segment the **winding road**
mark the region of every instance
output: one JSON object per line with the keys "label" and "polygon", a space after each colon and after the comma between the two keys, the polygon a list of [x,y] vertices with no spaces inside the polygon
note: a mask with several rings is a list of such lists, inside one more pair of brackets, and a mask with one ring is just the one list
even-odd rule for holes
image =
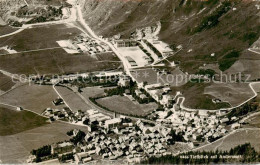
{"label": "winding road", "polygon": [[[225,108],[214,110],[198,109],[196,109],[188,108],[183,105],[185,100],[185,97],[182,96],[177,98],[177,104],[179,104],[181,109],[186,110],[184,111],[194,112],[199,110],[204,111],[216,112],[222,110],[227,110],[229,111],[233,109],[241,106],[248,102],[254,98],[258,95],[254,88],[253,89],[252,85],[259,84],[260,86],[260,82],[253,82],[249,83],[249,86],[252,91],[253,91],[254,95],[254,96],[251,97],[245,101],[234,107],[229,108]],[[182,99],[181,101],[179,100]]]}
{"label": "winding road", "polygon": [[[130,68],[128,68],[127,62],[123,57],[111,43],[97,36],[92,30],[86,23],[83,17],[81,9],[79,5],[75,4],[74,6],[73,13],[74,13],[72,17],[67,20],[64,20],[52,22],[40,23],[41,24],[26,25],[15,32],[0,36],[0,38],[6,37],[9,36],[14,35],[21,32],[25,29],[29,28],[35,25],[43,25],[56,24],[73,23],[77,28],[81,29],[84,33],[93,38],[107,44],[111,49],[118,57],[122,62],[125,70],[128,75],[132,75],[130,73]],[[106,110],[98,106],[93,103],[87,98],[83,97],[80,93],[76,92],[79,97],[87,104],[91,106],[94,109],[96,109],[100,111],[100,112],[109,115],[110,117],[113,113]],[[198,150],[202,148],[217,142],[221,141],[221,143],[214,148],[217,149],[223,142],[227,137],[235,133],[240,130],[248,130],[251,128],[241,128],[243,129],[234,130],[225,136],[212,143],[207,144],[198,148],[193,149]],[[192,109],[188,108],[183,105],[185,99],[184,97],[180,97],[177,99],[177,103],[179,103],[181,108],[188,111],[196,111],[199,109]],[[257,96],[257,93],[252,86],[254,84],[260,84],[260,82],[253,82],[249,84],[249,85],[251,89],[254,93],[254,96],[245,101],[239,105],[237,107],[238,107],[244,104],[252,99]],[[0,105],[8,106],[13,108],[17,108],[16,106],[10,105],[4,103],[0,103]],[[23,110],[29,111],[38,115],[42,116],[46,118],[46,117],[41,114],[35,112],[31,110],[25,109]],[[13,77],[14,75],[10,73],[4,71],[0,71],[2,72],[6,75]],[[55,85],[53,85],[53,88],[58,95],[62,98],[62,95],[55,89]],[[128,116],[126,116],[133,119],[138,120],[139,118]],[[147,122],[151,122],[156,123],[150,120],[140,119]],[[69,124],[78,125],[76,124],[75,124],[63,121],[58,121]],[[233,108],[228,108],[224,110],[230,110],[236,107],[231,107]],[[65,101],[65,104],[68,108],[69,106]],[[223,109],[218,109],[220,110],[215,110],[218,111]],[[34,51],[38,51],[36,50],[31,50]]]}

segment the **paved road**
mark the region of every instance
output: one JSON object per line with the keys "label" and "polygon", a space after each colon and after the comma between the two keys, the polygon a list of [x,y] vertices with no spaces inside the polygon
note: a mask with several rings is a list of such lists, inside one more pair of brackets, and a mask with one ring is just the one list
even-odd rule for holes
{"label": "paved road", "polygon": [[11,33],[0,36],[0,38],[2,38],[14,35],[23,31],[24,30],[26,29],[22,28],[18,30]]}
{"label": "paved road", "polygon": [[38,26],[51,25],[59,24],[70,23],[76,21],[77,17],[76,15],[76,11],[74,8],[70,9],[71,10],[71,14],[69,18],[67,19],[55,21],[44,22],[40,23],[30,24],[25,24],[21,27],[16,29],[20,29],[16,31],[11,33],[0,36],[0,38],[2,38],[14,35],[21,32],[26,29],[31,28],[34,26]]}
{"label": "paved road", "polygon": [[0,56],[10,55],[15,54],[26,53],[35,52],[47,50],[60,49],[64,49],[61,47],[53,47],[51,48],[46,48],[33,50],[23,51],[14,53],[0,54]]}
{"label": "paved road", "polygon": [[83,17],[81,9],[79,5],[76,5],[77,13],[78,19],[77,17],[78,22],[81,26],[81,27],[87,35],[88,35],[95,39],[101,41],[99,42],[103,42],[107,44],[110,48],[118,57],[123,63],[126,73],[130,75],[130,71],[128,67],[126,59],[123,57],[111,43],[97,36],[92,30],[86,23]]}
{"label": "paved road", "polygon": [[254,53],[259,54],[260,54],[260,52],[254,50],[250,48],[248,50]]}

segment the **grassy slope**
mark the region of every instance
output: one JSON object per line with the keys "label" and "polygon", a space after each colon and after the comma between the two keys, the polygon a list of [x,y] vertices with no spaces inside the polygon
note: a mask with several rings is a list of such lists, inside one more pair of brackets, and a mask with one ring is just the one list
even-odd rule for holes
{"label": "grassy slope", "polygon": [[[260,76],[256,71],[259,65],[259,59],[258,61],[246,51],[253,42],[257,40],[260,34],[258,10],[254,5],[258,2],[248,1],[232,1],[229,10],[221,15],[218,19],[218,23],[214,27],[196,32],[194,32],[197,27],[203,20],[215,12],[221,1],[217,0],[210,0],[206,2],[202,2],[189,0],[175,0],[177,1],[167,0],[162,1],[156,0],[130,1],[115,1],[111,0],[103,1],[88,0],[81,4],[84,4],[85,18],[89,24],[98,34],[106,36],[112,36],[116,34],[122,34],[122,38],[128,38],[135,29],[150,26],[154,26],[159,20],[162,25],[161,31],[159,35],[160,39],[170,44],[182,45],[184,49],[168,60],[180,61],[180,68],[189,73],[196,73],[203,64],[221,64],[219,69],[213,69],[217,72],[221,70],[232,74],[240,71],[244,73],[251,73],[251,80]],[[203,95],[205,86],[199,87],[195,86],[188,88],[183,87],[187,100],[185,104],[189,107],[216,109],[214,108],[228,107],[228,104],[215,105],[211,104],[212,95]],[[211,53],[215,53],[215,57],[210,57]],[[238,54],[232,55],[232,52],[239,52]],[[188,54],[187,52],[190,49],[194,50]],[[199,12],[204,8],[204,12]],[[237,65],[231,66],[235,63]]]}
{"label": "grassy slope", "polygon": [[[170,44],[183,45],[184,50],[170,60],[182,61],[181,66],[185,71],[194,72],[205,63],[216,63],[220,62],[232,65],[238,58],[238,57],[224,61],[221,59],[228,53],[233,50],[242,51],[249,47],[258,37],[260,33],[259,24],[259,18],[257,15],[258,11],[255,6],[256,2],[248,1],[240,1],[232,2],[230,10],[219,18],[219,23],[213,28],[196,33],[189,33],[190,30],[194,30],[199,23],[206,17],[210,15],[216,8],[219,5],[220,1],[216,0],[211,0],[207,2],[203,2],[187,0],[185,4],[183,0],[171,1],[173,0],[166,0],[162,1],[156,0],[130,1],[112,1],[114,0],[102,1],[89,0],[84,3],[85,18],[90,25],[96,32],[105,36],[111,36],[120,33],[126,38],[137,28],[155,25],[158,20],[162,23],[160,38]],[[213,58],[209,57],[211,53],[215,53],[217,55]],[[206,9],[199,14],[197,13],[204,8]],[[190,49],[194,50],[190,53],[186,53]],[[233,11],[234,6],[237,10]]]}
{"label": "grassy slope", "polygon": [[20,51],[24,51],[42,49],[48,48],[59,47],[58,43],[56,41],[68,39],[72,39],[76,36],[82,33],[82,32],[75,28],[70,26],[68,26],[65,24],[57,24],[59,25],[55,25],[41,26],[29,29],[25,29],[22,33],[18,33],[14,36],[5,37],[0,39],[0,47],[5,46],[7,45],[12,47],[15,50],[19,52]]}
{"label": "grassy slope", "polygon": [[157,106],[155,103],[143,104],[136,104],[133,102],[128,98],[124,96],[111,96],[113,97],[109,97],[96,100],[97,102],[98,103],[107,108],[113,111],[122,113],[127,114],[144,116],[145,115],[157,108]]}
{"label": "grassy slope", "polygon": [[[200,149],[198,150],[203,151],[213,151],[220,150],[225,151],[229,150],[234,147],[238,145],[241,145],[250,142],[250,143],[259,153],[260,149],[259,135],[260,131],[258,130],[241,130],[233,134],[229,135],[223,140],[217,142],[213,142],[212,144],[207,146]],[[235,139],[237,140],[234,140]]]}
{"label": "grassy slope", "polygon": [[207,109],[211,110],[230,107],[230,105],[226,103],[219,103],[215,104],[211,101],[214,97],[210,95],[204,94],[204,88],[211,85],[208,83],[198,83],[188,82],[188,83],[180,87],[173,87],[172,90],[173,94],[174,94],[178,91],[182,92],[185,97],[184,107],[185,106],[190,108],[203,109]]}
{"label": "grassy slope", "polygon": [[52,102],[52,101],[58,97],[57,93],[53,90],[52,86],[42,85],[43,86],[37,85],[32,85],[22,84],[22,85],[9,92],[4,94],[5,95],[0,96],[0,102],[5,103],[11,105],[22,107],[25,109],[28,109],[38,113],[42,113],[46,108],[53,108],[62,109],[65,105],[54,106]]}
{"label": "grassy slope", "polygon": [[7,75],[5,75],[1,73],[0,74],[0,90],[5,91],[6,91],[12,88],[15,84],[15,82],[13,82],[11,78],[6,76]]}
{"label": "grassy slope", "polygon": [[32,149],[36,149],[43,146],[44,145],[51,145],[51,144],[63,141],[68,140],[71,138],[65,134],[67,132],[73,129],[79,129],[85,132],[87,132],[87,127],[58,122],[59,121],[56,121],[51,124],[47,124],[43,126],[28,130],[14,135],[4,136],[0,136],[1,147],[0,154],[0,158],[3,164],[17,163],[21,164],[25,164],[28,157],[29,156]]}
{"label": "grassy slope", "polygon": [[[106,58],[99,58],[102,60],[99,61],[86,53],[82,53],[74,55],[70,54],[67,54],[62,48],[58,49],[43,50],[35,52],[20,53],[11,55],[1,56],[0,59],[0,69],[5,70],[12,73],[23,74],[57,74],[65,72],[68,73],[104,70],[116,69],[121,63],[109,62],[99,62],[104,59],[110,61],[118,61],[119,59],[110,53],[106,53]],[[56,41],[67,39],[73,39],[77,35],[81,33],[78,29],[62,24],[58,25],[53,25],[28,29],[16,35],[0,39],[0,47],[8,45],[15,49],[17,52],[22,51],[44,49],[48,48],[59,47]]]}
{"label": "grassy slope", "polygon": [[15,134],[21,132],[38,127],[39,127],[46,124],[46,119],[31,112],[26,111],[22,111],[20,112],[4,108],[0,107],[0,136],[3,136]]}
{"label": "grassy slope", "polygon": [[6,25],[2,26],[1,23],[1,19],[0,22],[0,35],[5,35],[13,32],[17,30],[17,29],[11,27]]}
{"label": "grassy slope", "polygon": [[[205,63],[222,63],[227,64],[231,63],[230,67],[238,58],[238,57],[227,60],[223,60],[225,55],[229,54],[232,50],[239,51],[243,51],[249,47],[258,37],[260,33],[259,24],[255,22],[260,18],[256,14],[258,12],[255,7],[253,1],[248,3],[241,3],[233,6],[238,9],[235,11],[230,10],[219,19],[219,24],[211,29],[190,35],[186,33],[189,28],[194,29],[194,25],[198,24],[203,17],[207,16],[196,16],[185,22],[181,29],[177,33],[173,33],[170,38],[168,36],[168,31],[173,27],[169,26],[161,35],[162,39],[166,40],[170,43],[181,43],[184,47],[184,51],[181,52],[174,58],[182,62],[181,67],[189,72],[193,72],[197,70],[197,68]],[[252,34],[255,33],[256,35],[249,40],[248,35]],[[215,57],[210,57],[210,53],[216,53]],[[186,52],[190,49],[194,50],[190,53]],[[225,70],[229,68],[221,67]]]}

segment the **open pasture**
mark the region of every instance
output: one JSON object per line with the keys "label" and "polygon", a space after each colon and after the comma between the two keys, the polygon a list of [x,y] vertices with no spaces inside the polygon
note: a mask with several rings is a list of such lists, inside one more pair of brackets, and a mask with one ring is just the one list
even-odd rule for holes
{"label": "open pasture", "polygon": [[142,104],[137,103],[139,102],[134,102],[125,96],[111,96],[113,97],[108,97],[96,100],[97,102],[98,103],[107,108],[115,112],[119,112],[119,113],[135,115],[141,116],[146,115],[150,112],[157,108],[157,104],[156,103]]}
{"label": "open pasture", "polygon": [[38,113],[42,113],[47,107],[61,109],[66,105],[54,106],[52,102],[52,101],[57,98],[58,98],[58,96],[51,86],[46,86],[32,85],[24,84],[7,93],[1,96],[0,97],[0,102],[3,103],[15,106],[22,107],[22,108],[31,110]]}
{"label": "open pasture", "polygon": [[204,94],[208,94],[213,96],[217,98],[223,100],[221,101],[229,102],[233,107],[237,106],[253,96],[255,95],[247,83],[215,83],[205,88],[204,93]]}
{"label": "open pasture", "polygon": [[259,142],[260,134],[260,129],[254,129],[250,130],[238,130],[233,134],[227,136],[220,140],[216,142],[214,142],[210,145],[201,148],[200,151],[213,151],[220,150],[227,151],[234,147],[238,145],[243,145],[241,144],[250,143],[259,153],[260,149],[260,140]]}
{"label": "open pasture", "polygon": [[5,75],[0,72],[0,90],[5,91],[7,91],[11,89],[15,84],[16,83],[11,80],[13,79]]}
{"label": "open pasture", "polygon": [[94,97],[103,96],[105,94],[104,90],[106,89],[110,89],[114,87],[104,87],[106,88],[97,86],[95,87],[88,87],[80,89],[82,90],[81,94],[86,98]]}
{"label": "open pasture", "polygon": [[86,103],[80,96],[73,91],[65,87],[59,86],[55,86],[55,88],[62,97],[67,104],[68,104],[69,108],[71,108],[72,111],[76,112],[78,110],[87,111],[85,110],[92,109],[90,108],[92,107],[87,104]]}
{"label": "open pasture", "polygon": [[249,80],[253,80],[258,79],[260,78],[260,70],[259,72],[260,64],[260,53],[258,53],[252,52],[248,50],[244,51],[243,51],[238,61],[237,61],[226,71],[228,74],[237,73],[242,73],[246,75],[246,78],[249,78]]}
{"label": "open pasture", "polygon": [[62,49],[51,49],[49,50],[43,50],[38,52],[34,52],[15,54],[10,55],[0,56],[0,69],[5,70],[12,73],[29,75],[30,74],[41,74],[39,75],[48,74],[56,74],[67,73],[86,72],[99,71],[117,69],[120,63],[116,62],[101,62],[94,58],[88,55],[74,55],[68,54]]}
{"label": "open pasture", "polygon": [[77,35],[81,33],[77,28],[70,26],[66,24],[57,24],[55,25],[51,25],[37,26],[27,29],[26,29],[21,32],[14,35],[2,38],[0,38],[0,47],[8,45],[18,52],[25,51],[50,48],[56,47],[60,47],[59,46],[55,41],[67,39],[72,39]]}
{"label": "open pasture", "polygon": [[73,39],[82,33],[81,31],[73,26],[66,24],[58,24],[54,25],[34,26],[32,28],[26,29],[14,35],[2,38],[0,38],[0,47],[4,47],[7,46],[11,49],[18,52],[14,54],[9,54],[4,51],[0,52],[2,54],[0,57],[0,69],[13,73],[30,75],[28,74],[61,74],[65,73],[86,72],[99,71],[117,69],[120,65],[119,59],[112,53],[108,53],[102,54],[96,56],[92,56],[87,52],[85,53],[69,54],[64,50],[59,45],[56,41]]}
{"label": "open pasture", "polygon": [[16,29],[6,25],[1,25],[1,23],[4,23],[2,22],[1,22],[1,18],[0,18],[0,36],[3,35],[5,35],[13,32],[19,29]]}
{"label": "open pasture", "polygon": [[4,136],[16,134],[24,131],[39,127],[40,126],[47,124],[47,118],[42,117],[31,112],[27,111],[18,111],[11,109],[10,109],[3,107],[2,108],[0,104],[0,136]]}
{"label": "open pasture", "polygon": [[46,125],[29,130],[14,135],[4,136],[0,136],[0,157],[1,163],[27,163],[25,162],[29,155],[32,149],[36,149],[45,145],[51,145],[49,144],[71,139],[65,134],[69,131],[73,129],[79,129],[86,132],[87,131],[86,127],[69,124],[60,122],[54,122],[54,123]]}

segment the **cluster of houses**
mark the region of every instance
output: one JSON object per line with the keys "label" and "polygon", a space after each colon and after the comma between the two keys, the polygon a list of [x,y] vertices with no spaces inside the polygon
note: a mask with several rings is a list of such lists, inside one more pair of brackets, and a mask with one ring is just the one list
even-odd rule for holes
{"label": "cluster of houses", "polygon": [[241,124],[237,122],[238,118],[234,117],[233,116],[230,120],[229,118],[221,117],[216,114],[212,113],[213,114],[205,113],[201,114],[198,112],[190,112],[182,110],[176,105],[174,105],[173,108],[168,109],[167,107],[165,111],[157,111],[153,112],[153,116],[157,116],[156,123],[162,124],[165,125],[170,125],[173,130],[177,133],[181,133],[186,141],[193,142],[202,142],[207,141],[211,142],[223,136],[228,132],[230,131],[230,127],[228,125],[229,122],[232,122],[231,129],[235,129],[240,128]]}
{"label": "cluster of houses", "polygon": [[[230,129],[226,127],[225,123],[232,121],[236,122],[238,120],[235,116],[230,120],[227,118],[220,118],[213,114],[201,115],[195,112],[188,112],[182,111],[175,106],[173,108],[167,109],[164,111],[154,111],[159,116],[155,123],[148,123],[142,120],[132,119],[125,116],[115,117],[112,118],[92,109],[85,112],[78,111],[72,115],[81,118],[80,122],[87,127],[87,131],[81,141],[76,144],[69,141],[61,142],[51,145],[51,154],[57,154],[60,156],[68,154],[73,154],[73,158],[69,158],[65,163],[75,163],[79,164],[102,160],[107,160],[112,161],[123,160],[129,163],[139,163],[140,161],[152,156],[160,157],[161,156],[174,154],[170,148],[172,144],[173,138],[172,131],[182,136],[184,140],[184,144],[188,144],[191,149],[198,142],[211,142],[225,135]],[[76,137],[80,131],[75,129],[70,137]],[[237,123],[230,126],[234,129],[239,127]],[[49,108],[46,112],[52,112]],[[52,113],[56,113],[55,109]]]}
{"label": "cluster of houses", "polygon": [[[79,110],[75,112],[71,111],[68,107],[64,107],[62,110],[56,109],[48,108],[41,114],[47,117],[49,117],[50,121],[61,120],[67,121],[74,124],[83,125],[87,125],[83,122],[87,119],[90,122],[96,121],[101,122],[111,119],[111,117],[99,112],[96,110],[92,109],[85,111]],[[90,127],[87,129],[91,129]]]}
{"label": "cluster of houses", "polygon": [[[137,82],[138,87],[139,88],[135,90],[136,97],[137,96],[142,99],[146,99],[148,97],[139,89],[144,89],[153,99],[165,107],[172,107],[174,103],[175,97],[174,97],[168,93],[172,90],[171,89],[169,85],[163,85],[159,83],[155,84],[144,85],[144,83],[139,83]],[[118,86],[129,86],[131,78],[131,77],[125,75],[121,75],[119,78]],[[176,96],[179,95],[178,91],[176,95]]]}
{"label": "cluster of houses", "polygon": [[103,53],[109,51],[109,47],[108,47],[105,45],[101,45],[101,43],[100,43],[95,40],[91,38],[90,38],[84,34],[83,34],[76,36],[74,40],[73,39],[72,44],[78,52],[87,52],[91,54],[92,55],[99,53]]}
{"label": "cluster of houses", "polygon": [[[181,93],[177,92],[175,96],[170,95],[170,84],[156,83],[151,83],[139,82],[131,75],[125,75],[121,72],[100,74],[96,75],[102,77],[108,74],[119,76],[118,85],[125,87],[130,85],[131,80],[136,81],[138,88],[135,89],[135,95],[142,99],[147,99],[148,93],[158,104],[162,105],[163,109],[153,111],[149,116],[155,116],[155,125],[146,123],[141,120],[133,120],[124,116],[116,117],[111,117],[93,109],[84,112],[79,110],[73,113],[69,108],[64,108],[60,110],[48,108],[42,113],[47,116],[52,120],[63,119],[75,124],[84,125],[88,131],[81,143],[75,144],[71,142],[64,142],[52,145],[52,153],[64,154],[73,153],[75,163],[86,163],[95,160],[103,159],[112,160],[117,160],[122,158],[126,160],[130,163],[136,163],[148,157],[154,156],[171,155],[169,147],[173,138],[171,132],[173,131],[177,134],[182,136],[185,142],[189,143],[193,148],[193,144],[199,142],[211,142],[225,135],[230,129],[226,124],[231,121],[236,122],[236,118],[229,119],[221,117],[217,114],[202,113],[193,111],[185,111],[175,104],[175,100]],[[158,60],[168,56],[174,52],[169,47],[160,41],[148,40],[141,40],[141,45],[150,53],[153,58]],[[93,40],[83,35],[79,35],[73,43],[77,50],[84,52],[89,52],[92,54],[108,51]],[[124,47],[134,47],[138,45],[134,40],[116,40],[114,44],[117,48]],[[137,66],[136,62],[129,56],[125,57],[132,66]],[[63,100],[58,98],[52,102],[55,105],[63,104]],[[230,128],[235,129],[240,127],[240,123],[234,123]],[[168,74],[165,70],[157,72],[157,74]],[[74,130],[72,137],[77,136],[78,130]],[[211,100],[217,102],[222,100]],[[75,78],[79,77],[75,75]],[[129,91],[124,93],[130,93]]]}
{"label": "cluster of houses", "polygon": [[[71,158],[67,163],[75,163],[79,164],[101,159],[114,161],[113,160],[125,159],[124,160],[130,163],[136,163],[148,157],[154,156],[171,155],[172,153],[168,151],[168,147],[169,143],[172,139],[172,136],[170,136],[171,129],[163,126],[164,125],[156,125],[156,126],[143,122],[140,120],[133,120],[124,116],[119,116],[121,117],[111,119],[101,120],[102,117],[97,117],[99,113],[94,110],[87,111],[89,114],[89,123],[87,124],[88,130],[81,141],[76,144],[69,141],[61,142],[51,145],[51,154],[57,154],[60,156],[72,153],[74,158],[73,162]],[[79,130],[74,129],[71,138],[78,136]],[[91,129],[94,127],[95,124],[95,129]],[[97,115],[94,117],[92,116]]]}
{"label": "cluster of houses", "polygon": [[113,43],[114,44],[116,48],[127,47],[134,47],[138,45],[137,41],[128,39],[129,40],[114,40]]}
{"label": "cluster of houses", "polygon": [[41,114],[43,115],[47,117],[48,117],[51,122],[57,120],[59,120],[68,119],[68,120],[74,116],[72,112],[69,108],[65,107],[61,110],[57,109],[48,108]]}
{"label": "cluster of houses", "polygon": [[166,107],[171,107],[173,104],[173,100],[174,100],[173,96],[167,94],[171,91],[171,87],[170,89],[169,85],[165,86],[160,84],[154,84],[152,85],[146,85],[144,88],[154,99],[162,105],[164,105]]}

